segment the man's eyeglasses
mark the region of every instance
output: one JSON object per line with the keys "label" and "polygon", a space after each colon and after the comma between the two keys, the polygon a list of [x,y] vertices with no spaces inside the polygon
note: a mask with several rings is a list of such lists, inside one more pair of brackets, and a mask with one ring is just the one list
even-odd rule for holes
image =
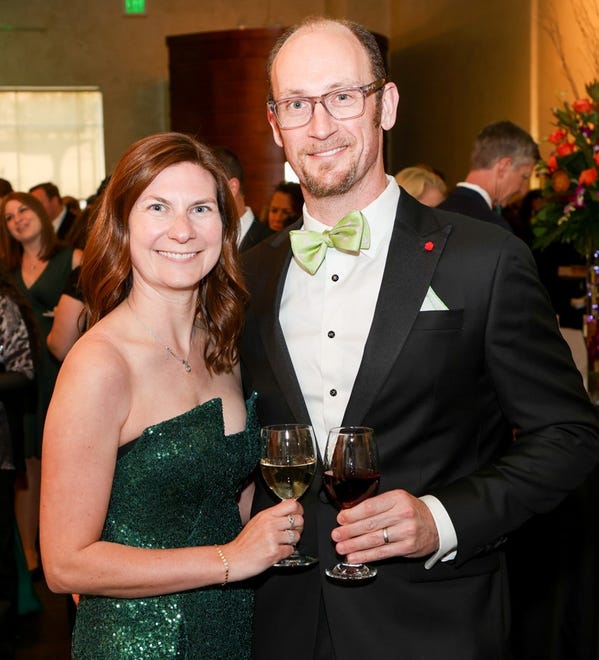
{"label": "man's eyeglasses", "polygon": [[386,79],[382,78],[366,85],[338,89],[317,97],[292,97],[281,99],[277,101],[270,101],[266,104],[275,117],[280,128],[285,129],[299,128],[308,124],[312,117],[316,104],[320,102],[332,118],[339,120],[344,120],[356,118],[362,115],[365,110],[365,101],[366,97],[382,88],[386,83]]}

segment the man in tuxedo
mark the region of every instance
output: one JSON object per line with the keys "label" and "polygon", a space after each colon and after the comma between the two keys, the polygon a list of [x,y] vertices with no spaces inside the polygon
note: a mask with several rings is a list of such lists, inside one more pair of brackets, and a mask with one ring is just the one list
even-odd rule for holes
{"label": "man in tuxedo", "polygon": [[[507,535],[535,513],[552,509],[599,462],[599,432],[597,417],[560,333],[528,248],[512,235],[488,223],[426,207],[403,192],[383,168],[383,133],[394,125],[399,95],[395,84],[389,81],[374,37],[355,23],[313,18],[287,32],[276,44],[269,60],[270,100],[267,111],[274,138],[300,179],[307,209],[302,219],[242,256],[251,299],[240,351],[245,389],[259,392],[258,408],[261,424],[292,422],[313,424],[321,457],[329,427],[364,424],[375,429],[382,475],[378,495],[339,513],[325,495],[321,469],[301,501],[305,512],[300,551],[319,556],[319,564],[305,569],[272,569],[256,580],[255,659],[268,660],[285,656],[288,660],[390,658],[413,660],[505,658],[509,652],[509,606],[502,544]],[[376,564],[378,575],[371,581],[352,586],[327,579],[324,571],[339,559]],[[273,503],[272,496],[257,482],[254,511]]]}
{"label": "man in tuxedo", "polygon": [[72,243],[75,247],[84,248],[79,239],[76,241],[71,241],[70,236],[75,234],[75,226],[78,221],[78,216],[68,209],[63,202],[59,189],[54,183],[49,182],[45,182],[36,185],[30,188],[29,192],[39,200],[45,208],[51,220],[58,238],[67,242]]}
{"label": "man in tuxedo", "polygon": [[246,205],[245,196],[245,174],[239,158],[234,152],[225,147],[215,147],[214,151],[222,164],[228,179],[229,187],[234,198],[239,218],[238,249],[242,252],[252,247],[272,233],[268,226],[257,219],[250,207]]}
{"label": "man in tuxedo", "polygon": [[488,125],[481,130],[474,143],[471,156],[471,168],[464,181],[460,182],[439,205],[441,209],[456,212],[501,226],[510,231],[514,231],[508,221],[494,209],[503,207],[516,195],[523,195],[528,189],[529,181],[536,163],[540,157],[538,146],[527,132],[510,121],[498,121]]}

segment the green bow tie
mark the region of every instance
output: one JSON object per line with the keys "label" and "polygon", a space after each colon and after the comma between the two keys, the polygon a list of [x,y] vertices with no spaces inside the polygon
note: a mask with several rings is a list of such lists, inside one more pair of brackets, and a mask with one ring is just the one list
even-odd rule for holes
{"label": "green bow tie", "polygon": [[320,233],[315,231],[293,230],[289,233],[293,255],[302,268],[312,275],[317,271],[324,260],[328,247],[334,247],[340,251],[358,254],[361,249],[368,249],[370,245],[370,230],[367,222],[361,211],[352,211],[345,216],[331,229]]}

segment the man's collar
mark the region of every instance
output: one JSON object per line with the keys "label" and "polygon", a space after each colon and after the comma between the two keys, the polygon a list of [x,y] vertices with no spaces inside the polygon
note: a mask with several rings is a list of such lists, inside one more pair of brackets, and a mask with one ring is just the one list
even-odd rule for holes
{"label": "man's collar", "polygon": [[253,211],[250,207],[246,206],[245,209],[244,213],[240,216],[240,223],[242,226],[246,224],[249,225],[253,221],[254,217]]}
{"label": "man's collar", "polygon": [[463,187],[468,188],[475,191],[481,195],[487,203],[490,209],[493,209],[493,206],[491,197],[487,191],[479,185],[467,182],[459,182],[456,187]]}
{"label": "man's collar", "polygon": [[[400,194],[400,189],[394,177],[387,175],[387,186],[379,196],[363,209],[348,209],[348,212],[355,210],[361,210],[369,224],[371,235],[371,247],[367,254],[374,255],[381,244],[386,244],[391,234],[396,213],[397,206]],[[304,203],[303,214],[303,229],[321,233],[331,228],[310,215]]]}
{"label": "man's collar", "polygon": [[240,216],[238,228],[238,243],[239,245],[249,230],[255,217],[250,207],[246,206],[244,213]]}
{"label": "man's collar", "polygon": [[[371,224],[384,208],[392,209],[394,218],[397,204],[400,192],[399,186],[393,177],[386,175],[387,181],[387,186],[379,196],[363,209],[347,209],[348,213],[354,210],[361,210]],[[311,216],[304,203],[303,212],[303,229],[322,232],[332,227],[323,223]]]}
{"label": "man's collar", "polygon": [[63,206],[62,212],[52,221],[53,226],[56,232],[59,229],[63,221],[66,216],[68,210],[66,206]]}

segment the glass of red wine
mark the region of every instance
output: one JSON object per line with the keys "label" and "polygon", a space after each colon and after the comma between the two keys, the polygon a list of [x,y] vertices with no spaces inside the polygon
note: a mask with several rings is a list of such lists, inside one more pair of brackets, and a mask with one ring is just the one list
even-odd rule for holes
{"label": "glass of red wine", "polygon": [[[274,494],[281,499],[299,499],[308,488],[312,481],[316,470],[316,444],[313,430],[310,425],[296,424],[280,424],[261,427],[262,452],[260,462],[260,470],[265,483]],[[294,546],[293,554],[273,565],[279,567],[297,567],[312,565],[318,561],[317,557],[300,553]]]}
{"label": "glass of red wine", "polygon": [[[347,426],[335,428],[329,431],[324,460],[324,483],[330,498],[339,508],[350,508],[375,494],[378,488],[380,477],[378,454],[373,430],[367,427]],[[363,564],[353,564],[343,561],[334,567],[325,569],[326,575],[332,579],[352,581],[370,579],[376,575],[376,569]]]}

